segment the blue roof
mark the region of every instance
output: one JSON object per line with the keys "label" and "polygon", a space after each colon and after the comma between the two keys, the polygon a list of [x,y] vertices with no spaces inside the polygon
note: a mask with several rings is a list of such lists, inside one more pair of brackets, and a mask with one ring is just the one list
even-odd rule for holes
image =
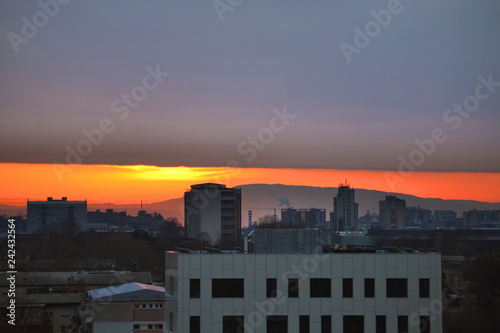
{"label": "blue roof", "polygon": [[165,293],[165,288],[162,287],[145,284],[134,282],[130,283],[91,290],[87,292],[93,299],[97,299],[110,297],[141,291],[147,291],[145,290],[151,291]]}

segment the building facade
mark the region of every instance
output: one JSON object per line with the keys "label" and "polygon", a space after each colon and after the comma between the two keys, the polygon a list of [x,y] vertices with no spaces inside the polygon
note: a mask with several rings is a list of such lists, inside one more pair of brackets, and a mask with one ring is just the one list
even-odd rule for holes
{"label": "building facade", "polygon": [[340,184],[338,190],[337,196],[333,198],[334,202],[334,205],[332,225],[332,230],[337,231],[357,231],[358,227],[357,225],[358,221],[358,205],[355,201],[355,191],[347,182],[344,184]]}
{"label": "building facade", "polygon": [[87,231],[87,201],[68,201],[66,197],[64,197],[60,200],[55,200],[51,197],[47,197],[47,201],[27,201],[27,217],[28,215],[27,230],[28,233],[34,233],[39,232],[47,228],[56,227],[63,227],[69,223],[74,222],[80,231]]}
{"label": "building facade", "polygon": [[389,195],[390,196],[386,196],[385,200],[379,201],[379,213],[380,225],[382,229],[405,229],[406,225],[406,201]]}
{"label": "building facade", "polygon": [[326,223],[326,209],[310,208],[308,209],[304,209],[304,226],[307,228],[313,228],[324,227]]}
{"label": "building facade", "polygon": [[240,254],[184,253],[166,252],[166,291],[165,316],[169,332],[195,333],[230,332],[282,333],[323,332],[336,333],[383,332],[442,333],[441,298],[441,254],[378,254],[374,253],[322,254]]}
{"label": "building facade", "polygon": [[83,320],[83,324],[80,328],[82,332],[97,333],[120,332],[142,333],[140,332],[155,333],[161,333],[166,332],[165,327],[164,308],[165,288],[146,284],[133,282],[125,284],[92,290],[88,291],[84,301],[84,305],[81,309],[79,315]]}
{"label": "building facade", "polygon": [[284,209],[281,209],[281,223],[288,225],[302,226],[303,224],[303,217],[302,210],[300,209],[296,209],[292,207]]}
{"label": "building facade", "polygon": [[184,196],[185,210],[185,227],[186,237],[196,240],[204,240],[223,249],[232,249],[242,246],[241,237],[241,189],[232,188],[228,188],[224,185],[211,183],[192,185],[190,191],[185,192]]}

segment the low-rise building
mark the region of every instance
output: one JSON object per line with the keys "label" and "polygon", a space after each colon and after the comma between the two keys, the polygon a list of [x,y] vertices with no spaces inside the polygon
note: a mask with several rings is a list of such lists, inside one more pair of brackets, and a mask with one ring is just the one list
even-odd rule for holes
{"label": "low-rise building", "polygon": [[[77,310],[82,300],[82,294],[93,289],[117,285],[133,281],[138,281],[144,283],[152,283],[150,272],[130,272],[126,271],[102,272],[83,272],[18,272],[15,277],[16,328],[23,332],[58,333],[70,332],[78,326]],[[6,318],[5,310],[11,299],[5,291],[0,296],[0,314],[2,318]],[[12,274],[1,272],[0,277],[0,290],[8,290],[10,282],[6,279]],[[7,321],[1,321],[0,326],[2,332],[2,326]]]}
{"label": "low-rise building", "polygon": [[138,333],[142,332],[155,333],[164,333],[164,313],[165,288],[141,283],[134,282],[125,284],[92,290],[88,291],[84,304],[81,308],[79,315],[82,320],[82,324],[81,329],[85,332],[99,333],[118,332],[127,332]]}

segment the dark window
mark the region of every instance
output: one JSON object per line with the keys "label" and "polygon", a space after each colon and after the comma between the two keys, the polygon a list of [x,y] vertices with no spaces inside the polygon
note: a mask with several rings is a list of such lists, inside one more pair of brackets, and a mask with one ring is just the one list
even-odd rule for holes
{"label": "dark window", "polygon": [[243,326],[244,324],[244,317],[242,316],[223,316],[223,333],[228,333],[243,332],[244,330]]}
{"label": "dark window", "polygon": [[266,293],[268,298],[272,298],[276,297],[277,293],[277,282],[276,278],[268,278],[266,281]]}
{"label": "dark window", "polygon": [[174,316],[172,312],[169,312],[169,327],[170,331],[173,331],[174,329]]}
{"label": "dark window", "polygon": [[310,297],[331,297],[331,280],[327,278],[312,278],[314,279],[310,279]]}
{"label": "dark window", "polygon": [[230,298],[236,298],[236,297],[240,298],[244,297],[244,279],[212,279],[212,298],[223,298],[225,297]]}
{"label": "dark window", "polygon": [[364,317],[362,316],[344,316],[343,319],[343,325],[344,329],[343,332],[346,333],[364,333]]}
{"label": "dark window", "polygon": [[331,320],[331,316],[321,316],[321,333],[331,333],[331,328],[332,324]]}
{"label": "dark window", "polygon": [[190,298],[200,298],[200,279],[190,279]]}
{"label": "dark window", "polygon": [[398,316],[398,333],[407,333],[408,331],[408,316]]}
{"label": "dark window", "polygon": [[407,279],[387,279],[386,283],[387,293],[387,297],[407,297]]}
{"label": "dark window", "polygon": [[294,298],[298,297],[299,289],[299,280],[296,278],[290,278],[288,281],[288,297],[290,298]]}
{"label": "dark window", "polygon": [[200,327],[200,316],[190,316],[190,333],[199,333],[201,332]]}
{"label": "dark window", "polygon": [[375,279],[371,278],[366,278],[365,281],[364,285],[365,289],[364,290],[365,294],[365,298],[370,298],[375,297]]}
{"label": "dark window", "polygon": [[310,325],[309,316],[305,315],[301,315],[299,319],[299,333],[309,333],[310,331]]}
{"label": "dark window", "polygon": [[386,333],[386,316],[385,316],[379,315],[381,316],[376,316],[376,333]]}
{"label": "dark window", "polygon": [[133,329],[140,329],[140,325],[136,324],[134,324],[133,327]]}
{"label": "dark window", "polygon": [[430,282],[428,278],[424,278],[419,280],[419,297],[422,298],[429,298],[430,296]]}
{"label": "dark window", "polygon": [[267,316],[267,333],[287,333],[288,329],[287,316]]}
{"label": "dark window", "polygon": [[353,296],[353,279],[351,278],[347,278],[343,279],[343,297],[346,298],[352,298]]}
{"label": "dark window", "polygon": [[430,327],[430,316],[420,316],[420,333],[429,333],[431,332]]}

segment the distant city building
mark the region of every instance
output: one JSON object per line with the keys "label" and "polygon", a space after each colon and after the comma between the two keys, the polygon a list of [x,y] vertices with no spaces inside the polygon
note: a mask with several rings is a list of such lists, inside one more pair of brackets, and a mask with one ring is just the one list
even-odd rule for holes
{"label": "distant city building", "polygon": [[84,332],[100,333],[117,332],[137,332],[160,333],[166,332],[164,329],[165,319],[164,312],[165,292],[165,288],[141,283],[133,282],[130,283],[92,290],[88,291],[83,304],[80,308],[79,314],[80,318],[86,319],[79,328]]}
{"label": "distant city building", "polygon": [[379,211],[380,225],[382,229],[404,229],[406,226],[406,200],[400,199],[390,195],[385,197],[385,200],[379,201]]}
{"label": "distant city building", "polygon": [[248,223],[248,227],[252,227],[252,210],[248,210],[248,217],[249,219]]}
{"label": "distant city building", "polygon": [[407,226],[422,226],[426,223],[428,223],[432,221],[432,211],[427,209],[424,209],[419,206],[415,207],[407,207],[406,210],[406,222]]}
{"label": "distant city building", "polygon": [[204,332],[252,332],[256,333],[277,332],[425,332],[442,333],[441,289],[441,255],[436,253],[428,254],[345,253],[301,254],[280,254],[188,253],[167,252],[166,257],[165,315],[169,332]]}
{"label": "distant city building", "polygon": [[433,214],[433,221],[439,225],[445,225],[450,223],[451,221],[454,224],[457,219],[457,215],[455,211],[451,210],[435,210]]}
{"label": "distant city building", "polygon": [[260,254],[264,253],[271,254],[279,254],[300,253],[304,254],[315,253],[321,253],[323,250],[322,245],[331,244],[331,234],[318,229],[255,229],[248,234],[248,243],[246,247],[249,253],[253,253]]}
{"label": "distant city building", "polygon": [[308,209],[303,209],[303,214],[304,226],[307,228],[313,228],[324,227],[324,226],[326,222],[326,209],[310,208]]}
{"label": "distant city building", "polygon": [[500,210],[482,210],[472,209],[463,213],[463,222],[465,227],[491,227],[500,226]]}
{"label": "distant city building", "polygon": [[334,207],[332,225],[332,229],[336,231],[357,231],[358,211],[358,205],[355,201],[355,190],[348,184],[346,179],[345,184],[341,183],[339,186],[337,195],[334,199]]}
{"label": "distant city building", "polygon": [[295,209],[292,207],[284,209],[281,209],[281,223],[289,225],[303,226],[303,221],[302,210],[300,209]]}
{"label": "distant city building", "polygon": [[223,249],[233,249],[242,245],[241,238],[241,189],[232,188],[228,188],[224,185],[211,183],[192,185],[190,191],[185,192],[184,196],[185,210],[185,227],[186,237],[196,240],[207,240]]}
{"label": "distant city building", "polygon": [[51,197],[47,197],[47,201],[27,201],[27,214],[28,218],[27,231],[29,233],[34,233],[42,231],[50,227],[62,227],[69,223],[76,223],[80,231],[87,231],[87,201],[68,201],[66,197],[64,197],[60,200],[55,200]]}

